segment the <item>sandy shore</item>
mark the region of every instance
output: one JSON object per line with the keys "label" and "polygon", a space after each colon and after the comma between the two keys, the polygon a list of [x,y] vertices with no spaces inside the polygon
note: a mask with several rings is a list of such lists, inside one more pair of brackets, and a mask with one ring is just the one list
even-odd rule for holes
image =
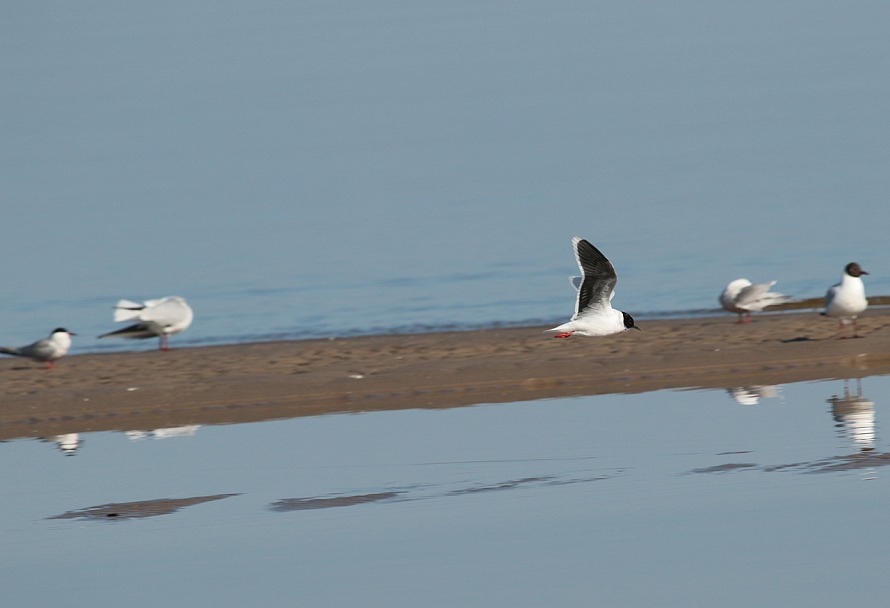
{"label": "sandy shore", "polygon": [[835,322],[810,311],[756,316],[751,325],[736,325],[734,316],[640,322],[642,330],[601,338],[554,339],[537,327],[413,335],[245,344],[130,353],[70,355],[51,371],[24,359],[0,358],[0,439],[107,430],[147,430],[190,424],[234,423],[330,413],[426,407],[438,408],[591,394],[640,392],[679,387],[724,388],[831,378],[850,378],[890,373],[890,309],[872,309],[860,321],[861,339],[837,340]]}

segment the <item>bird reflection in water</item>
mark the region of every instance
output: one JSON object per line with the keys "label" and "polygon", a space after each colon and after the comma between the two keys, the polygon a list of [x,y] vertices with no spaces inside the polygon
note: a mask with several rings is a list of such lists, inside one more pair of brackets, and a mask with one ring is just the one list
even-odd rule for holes
{"label": "bird reflection in water", "polygon": [[843,396],[834,395],[827,400],[831,407],[831,411],[839,437],[843,439],[845,443],[849,441],[858,452],[849,456],[860,465],[862,480],[872,480],[877,478],[877,466],[884,466],[886,454],[874,453],[877,438],[874,403],[862,395],[861,378],[856,378],[855,383],[855,393],[850,391],[850,379],[844,379]]}
{"label": "bird reflection in water", "polygon": [[725,389],[735,401],[741,405],[757,405],[761,398],[775,398],[779,396],[779,387],[771,385],[753,385]]}
{"label": "bird reflection in water", "polygon": [[83,443],[79,436],[79,433],[68,433],[49,437],[42,438],[41,441],[53,443],[66,456],[73,456]]}
{"label": "bird reflection in water", "polygon": [[126,436],[132,441],[136,441],[149,438],[162,439],[177,437],[190,437],[196,434],[201,425],[184,425],[184,426],[154,429],[150,431],[136,430],[127,431]]}
{"label": "bird reflection in water", "polygon": [[834,395],[827,400],[831,407],[831,412],[836,424],[839,436],[851,441],[855,447],[861,451],[871,451],[875,448],[876,434],[874,402],[862,396],[861,379],[856,378],[855,383],[856,389],[854,394],[850,389],[850,380],[844,380],[843,396]]}

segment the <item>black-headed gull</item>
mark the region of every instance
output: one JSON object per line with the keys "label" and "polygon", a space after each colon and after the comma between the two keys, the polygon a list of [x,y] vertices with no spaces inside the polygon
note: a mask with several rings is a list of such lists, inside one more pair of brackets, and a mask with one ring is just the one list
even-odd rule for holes
{"label": "black-headed gull", "polygon": [[857,316],[866,310],[868,304],[865,294],[865,288],[861,276],[869,274],[855,262],[851,262],[845,268],[840,282],[830,287],[826,294],[824,315],[839,319],[839,335],[843,338],[846,325],[853,324],[853,338],[858,337]]}
{"label": "black-headed gull", "polygon": [[595,247],[589,242],[576,236],[572,240],[576,260],[583,276],[571,280],[577,288],[575,311],[570,321],[549,330],[557,333],[554,338],[567,338],[576,333],[583,336],[603,336],[616,333],[632,328],[639,330],[630,314],[612,308],[611,303],[618,278],[611,262]]}
{"label": "black-headed gull", "polygon": [[0,353],[29,358],[39,362],[44,362],[47,368],[54,368],[54,362],[67,354],[72,344],[71,336],[77,335],[63,328],[55,328],[48,338],[39,340],[27,346],[15,347],[0,347]]}
{"label": "black-headed gull", "polygon": [[121,322],[134,320],[138,322],[119,330],[100,335],[99,338],[110,337],[120,337],[132,339],[143,339],[159,336],[159,346],[161,350],[169,350],[168,337],[181,332],[188,328],[193,320],[193,311],[184,298],[177,296],[170,296],[155,300],[146,300],[143,304],[124,299],[120,300],[115,307],[114,316],[114,322]]}
{"label": "black-headed gull", "polygon": [[744,277],[730,282],[719,296],[719,301],[724,309],[730,312],[738,313],[739,317],[737,323],[750,323],[752,312],[761,312],[765,307],[792,301],[790,297],[774,292],[769,291],[776,281],[760,284],[753,284]]}

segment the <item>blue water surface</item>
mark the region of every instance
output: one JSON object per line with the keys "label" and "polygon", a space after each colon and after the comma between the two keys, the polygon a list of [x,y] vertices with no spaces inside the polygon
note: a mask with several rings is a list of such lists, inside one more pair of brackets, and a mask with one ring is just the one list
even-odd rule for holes
{"label": "blue water surface", "polygon": [[615,305],[638,315],[714,308],[722,286],[741,275],[756,282],[777,279],[781,290],[799,297],[821,296],[852,259],[866,267],[869,294],[890,294],[886,233],[890,123],[885,119],[890,67],[889,6],[883,2],[795,1],[751,3],[457,0],[436,6],[398,2],[165,1],[148,4],[54,1],[8,5],[2,21],[0,181],[3,303],[0,307],[0,343],[23,344],[62,324],[79,333],[74,352],[102,349],[94,336],[112,329],[111,308],[118,298],[143,299],[175,294],[187,297],[197,311],[194,326],[177,342],[191,344],[561,321],[574,309],[566,277],[576,271],[569,240],[576,233],[600,246],[618,268],[620,279]]}
{"label": "blue water surface", "polygon": [[[4,601],[10,606],[121,606],[411,607],[670,606],[704,607],[886,605],[889,596],[886,582],[890,454],[885,419],[890,379],[870,376],[860,382],[835,380],[787,385],[581,397],[436,410],[408,410],[313,417],[237,425],[147,429],[16,440],[0,445],[4,499],[0,505],[0,567],[4,573]],[[145,512],[144,501],[197,500],[164,513]]]}

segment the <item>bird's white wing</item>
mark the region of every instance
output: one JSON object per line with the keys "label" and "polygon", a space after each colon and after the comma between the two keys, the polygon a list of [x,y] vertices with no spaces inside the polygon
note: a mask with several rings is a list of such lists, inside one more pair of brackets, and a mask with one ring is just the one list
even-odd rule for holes
{"label": "bird's white wing", "polygon": [[181,323],[189,316],[190,308],[184,302],[170,299],[156,300],[154,305],[146,307],[140,316],[140,319],[145,322],[151,322],[163,326],[173,325]]}
{"label": "bird's white wing", "polygon": [[[757,304],[761,302],[775,283],[775,280],[769,283],[759,284],[754,284],[744,287],[738,294],[735,299],[736,306],[743,308],[747,305]],[[781,296],[782,294],[773,294]]]}

